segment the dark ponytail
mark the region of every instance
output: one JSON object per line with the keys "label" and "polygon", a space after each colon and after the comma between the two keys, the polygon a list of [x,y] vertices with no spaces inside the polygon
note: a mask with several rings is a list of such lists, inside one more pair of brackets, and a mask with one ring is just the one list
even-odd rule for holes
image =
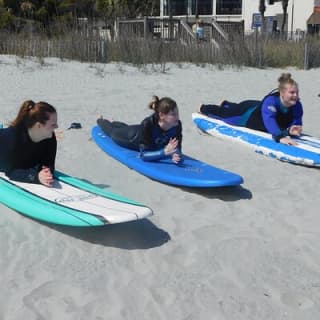
{"label": "dark ponytail", "polygon": [[153,110],[157,114],[161,113],[166,114],[167,114],[171,111],[175,110],[177,107],[177,106],[176,102],[172,99],[168,97],[164,97],[160,99],[159,100],[158,96],[153,96],[151,101],[149,104],[149,108]]}
{"label": "dark ponytail", "polygon": [[30,128],[34,126],[34,124],[38,122],[44,125],[49,118],[51,113],[56,113],[56,109],[51,105],[45,102],[40,102],[36,103],[31,100],[26,100],[21,106],[17,116],[11,123],[10,126],[16,127],[25,126],[26,128]]}

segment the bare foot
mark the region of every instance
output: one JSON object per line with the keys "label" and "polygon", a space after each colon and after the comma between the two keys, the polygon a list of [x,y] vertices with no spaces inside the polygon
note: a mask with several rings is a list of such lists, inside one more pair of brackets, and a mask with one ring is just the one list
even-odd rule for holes
{"label": "bare foot", "polygon": [[220,104],[220,107],[224,107],[222,106],[228,101],[226,100],[222,100]]}

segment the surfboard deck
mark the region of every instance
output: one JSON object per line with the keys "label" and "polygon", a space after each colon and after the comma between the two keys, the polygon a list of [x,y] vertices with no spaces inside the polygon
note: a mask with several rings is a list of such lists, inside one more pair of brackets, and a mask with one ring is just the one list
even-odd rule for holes
{"label": "surfboard deck", "polygon": [[215,167],[203,162],[185,155],[184,156],[184,162],[178,165],[174,164],[170,159],[162,159],[157,161],[149,162],[144,161],[139,157],[139,152],[121,147],[114,142],[110,137],[105,134],[99,126],[95,126],[92,130],[92,136],[94,140],[101,149],[109,155],[130,168],[150,178],[157,181],[178,186],[189,187],[195,187],[199,188],[203,187],[214,187],[235,186],[243,183],[243,178],[237,174]]}
{"label": "surfboard deck", "polygon": [[213,136],[233,141],[242,143],[252,148],[255,152],[286,162],[313,167],[320,167],[320,139],[309,135],[304,134],[294,139],[298,144],[295,146],[282,144],[273,140],[271,134],[250,129],[243,127],[230,125],[220,120],[208,117],[199,113],[193,113],[192,116],[194,122],[199,129]]}
{"label": "surfboard deck", "polygon": [[37,184],[23,183],[10,180],[5,176],[3,172],[0,172],[0,202],[9,207],[29,217],[46,222],[55,224],[86,227],[99,226],[131,221],[145,218],[153,214],[151,209],[139,203],[126,198],[104,190],[84,181],[60,172],[55,172],[56,179],[52,188]]}

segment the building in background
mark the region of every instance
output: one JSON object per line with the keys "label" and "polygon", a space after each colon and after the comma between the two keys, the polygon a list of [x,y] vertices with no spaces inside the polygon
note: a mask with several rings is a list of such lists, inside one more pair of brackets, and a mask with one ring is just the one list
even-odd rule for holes
{"label": "building in background", "polygon": [[[236,22],[243,22],[245,34],[251,32],[256,28],[259,28],[259,0],[160,0],[160,16],[163,17],[169,16],[185,18],[194,17],[198,14],[202,18],[209,20],[214,20],[219,23]],[[320,8],[320,0],[288,0],[287,17],[284,30],[289,33],[294,34],[304,33],[311,29],[308,25],[308,21],[316,8]],[[275,32],[281,29],[283,18],[282,2],[278,0],[265,0],[266,11],[264,13],[266,30],[269,32]],[[316,22],[312,20],[310,22]]]}
{"label": "building in background", "polygon": [[314,9],[313,13],[312,13],[307,21],[307,29],[309,34],[320,34],[320,0],[315,0]]}

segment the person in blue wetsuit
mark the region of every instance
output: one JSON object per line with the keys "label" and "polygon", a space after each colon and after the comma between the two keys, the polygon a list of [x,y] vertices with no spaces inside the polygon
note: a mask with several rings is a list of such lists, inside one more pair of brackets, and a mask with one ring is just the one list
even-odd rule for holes
{"label": "person in blue wetsuit", "polygon": [[3,171],[10,179],[23,182],[32,183],[38,183],[49,187],[52,186],[54,179],[54,172],[57,143],[54,131],[57,127],[57,113],[55,108],[46,102],[40,102],[36,103],[30,100],[26,100],[22,105],[15,120],[12,121],[9,127],[0,129],[0,171]]}
{"label": "person in blue wetsuit", "polygon": [[182,141],[182,125],[179,119],[179,114],[177,105],[175,101],[168,97],[164,97],[160,99],[156,96],[154,96],[148,107],[155,112],[147,117],[139,125],[129,125],[125,123],[116,121],[112,122],[106,119],[100,118],[96,122],[106,134],[112,138],[114,142],[126,148],[139,151],[143,161],[154,161],[170,157],[175,164],[181,163],[182,159],[181,151]]}
{"label": "person in blue wetsuit", "polygon": [[302,124],[303,108],[299,98],[299,92],[298,85],[292,77],[290,73],[284,73],[278,78],[279,83],[278,90],[267,95],[262,101],[256,100],[246,100],[239,103],[234,103],[227,101],[223,101],[221,105],[200,105],[200,112],[210,117],[216,118],[233,125],[243,126],[252,129],[271,133],[274,140],[281,143],[295,145],[296,143],[290,136],[300,136],[302,132]]}

